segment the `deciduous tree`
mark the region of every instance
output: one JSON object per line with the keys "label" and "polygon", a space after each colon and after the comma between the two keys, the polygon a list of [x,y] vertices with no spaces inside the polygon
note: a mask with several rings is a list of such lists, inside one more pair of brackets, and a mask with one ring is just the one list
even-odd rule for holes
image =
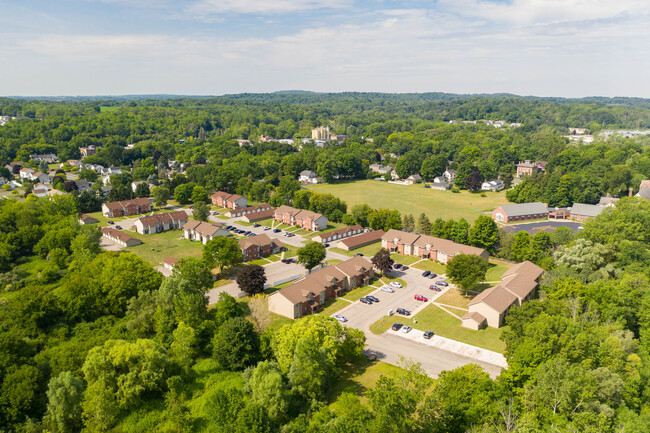
{"label": "deciduous tree", "polygon": [[461,288],[462,291],[466,292],[471,289],[479,282],[484,280],[488,265],[488,261],[474,254],[457,254],[452,259],[447,262],[446,270],[446,274],[453,283]]}
{"label": "deciduous tree", "polygon": [[390,253],[386,248],[381,248],[373,257],[371,260],[372,264],[383,274],[385,275],[392,270],[393,265],[395,261],[390,257]]}
{"label": "deciduous tree", "polygon": [[267,279],[266,280],[265,269],[259,265],[245,265],[242,269],[237,277],[236,282],[241,290],[249,295],[255,295],[263,292]]}
{"label": "deciduous tree", "polygon": [[310,271],[324,260],[326,256],[326,250],[323,244],[318,242],[309,242],[305,247],[298,249],[297,253],[298,257],[298,263],[302,264],[308,271]]}

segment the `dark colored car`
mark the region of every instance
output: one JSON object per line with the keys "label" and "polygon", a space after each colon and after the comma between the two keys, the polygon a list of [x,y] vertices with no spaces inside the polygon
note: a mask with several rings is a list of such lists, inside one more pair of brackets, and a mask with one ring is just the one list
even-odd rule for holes
{"label": "dark colored car", "polygon": [[402,328],[403,325],[400,323],[394,323],[391,328],[393,331],[397,331]]}
{"label": "dark colored car", "polygon": [[431,273],[431,271],[427,270],[423,272],[422,275],[424,277],[426,277],[430,275]]}
{"label": "dark colored car", "polygon": [[354,255],[355,257],[360,256],[365,256],[361,253],[357,253]]}
{"label": "dark colored car", "polygon": [[109,220],[108,223],[109,224],[111,225],[115,223],[114,222]]}
{"label": "dark colored car", "polygon": [[409,267],[404,265],[403,264],[401,269],[404,270],[404,271],[409,269]]}
{"label": "dark colored car", "polygon": [[295,236],[295,233],[287,233],[286,235],[287,237],[291,237]]}
{"label": "dark colored car", "polygon": [[286,264],[289,264],[294,262],[294,258],[285,258],[287,259],[282,259],[281,261]]}
{"label": "dark colored car", "polygon": [[329,243],[325,243],[324,246],[326,248],[330,247],[330,244]]}
{"label": "dark colored car", "polygon": [[122,227],[120,225],[116,225],[116,229],[121,230],[122,230]]}
{"label": "dark colored car", "polygon": [[410,316],[411,312],[403,308],[397,308],[396,310],[397,314],[405,315],[406,316]]}
{"label": "dark colored car", "polygon": [[449,284],[445,281],[438,281],[434,284],[438,285],[443,286],[449,286]]}
{"label": "dark colored car", "polygon": [[277,233],[281,232],[281,230],[276,228],[277,229],[273,229],[274,234],[275,233]]}
{"label": "dark colored car", "polygon": [[435,285],[432,285],[428,288],[431,290],[437,291],[437,292],[441,291],[441,289]]}
{"label": "dark colored car", "polygon": [[374,296],[370,295],[367,295],[366,298],[369,299],[374,302],[380,302],[380,300]]}
{"label": "dark colored car", "polygon": [[429,274],[428,278],[431,279],[432,279],[438,276],[437,275],[436,273],[432,273],[430,274]]}
{"label": "dark colored car", "polygon": [[262,226],[258,223],[254,223],[253,226],[255,228]]}
{"label": "dark colored car", "polygon": [[393,266],[394,269],[399,269],[403,266],[401,264],[397,263],[396,262]]}
{"label": "dark colored car", "polygon": [[434,336],[434,332],[432,331],[426,331],[423,335],[424,338],[426,339],[430,339]]}
{"label": "dark colored car", "polygon": [[361,299],[360,297],[360,302],[364,303],[365,304],[372,304],[373,302],[373,301],[364,297],[362,297]]}

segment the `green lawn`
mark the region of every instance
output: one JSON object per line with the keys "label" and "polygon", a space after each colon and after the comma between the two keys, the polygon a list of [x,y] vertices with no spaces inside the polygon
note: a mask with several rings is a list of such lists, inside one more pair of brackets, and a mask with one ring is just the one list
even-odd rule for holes
{"label": "green lawn", "polygon": [[261,258],[256,260],[248,262],[245,264],[252,265],[258,265],[262,266],[270,263],[270,261],[265,258]]}
{"label": "green lawn", "polygon": [[409,186],[399,185],[372,180],[364,180],[360,181],[340,182],[332,184],[319,184],[306,186],[310,190],[320,193],[330,193],[340,198],[346,202],[349,209],[355,205],[365,203],[374,208],[380,207],[400,210],[402,214],[412,213],[417,219],[418,214],[425,213],[431,219],[441,217],[447,219],[451,218],[455,219],[464,218],[471,224],[483,211],[508,203],[505,197],[505,191],[497,192],[487,192],[485,197],[465,191],[454,193],[426,188],[421,184]]}
{"label": "green lawn", "polygon": [[369,361],[365,356],[352,363],[344,365],[341,369],[341,373],[338,379],[333,385],[329,394],[329,402],[334,410],[337,404],[336,401],[343,392],[351,393],[359,397],[363,403],[367,403],[366,392],[374,387],[380,376],[386,376],[392,378],[398,378],[405,372],[399,367],[379,361]]}
{"label": "green lawn", "polygon": [[285,245],[286,250],[284,253],[284,258],[289,258],[298,256],[297,255],[298,247],[286,244]]}
{"label": "green lawn", "polygon": [[407,318],[402,316],[386,316],[370,326],[371,333],[380,334],[386,331],[391,327],[393,323],[398,322],[423,331],[430,330],[434,331],[437,335],[500,353],[504,353],[505,349],[505,343],[499,339],[501,333],[504,328],[497,329],[488,327],[482,330],[476,331],[461,327],[461,321],[434,305],[430,304],[417,314],[411,318]]}
{"label": "green lawn", "polygon": [[134,232],[128,232],[133,236],[142,240],[143,244],[125,249],[126,251],[135,253],[154,266],[160,265],[161,261],[167,257],[183,258],[188,257],[201,257],[203,250],[203,245],[198,242],[193,242],[186,239],[182,239],[182,230],[172,230],[162,233],[147,235],[141,235]]}
{"label": "green lawn", "polygon": [[335,299],[331,299],[326,302],[323,309],[318,313],[325,316],[329,316],[344,308],[345,307],[350,305],[350,302],[340,298]]}
{"label": "green lawn", "polygon": [[330,260],[326,260],[326,264],[327,263],[330,265],[336,265],[342,263],[343,261],[339,259],[328,259]]}
{"label": "green lawn", "polygon": [[413,264],[413,268],[423,270],[421,271],[428,270],[439,275],[445,274],[446,270],[446,266],[438,262],[430,260],[424,260],[414,265]]}
{"label": "green lawn", "polygon": [[330,248],[331,251],[351,257],[358,253],[362,254],[370,259],[372,257],[381,249],[381,242],[380,241],[349,251],[344,250],[336,247]]}
{"label": "green lawn", "polygon": [[499,281],[504,273],[511,267],[513,266],[513,264],[493,259],[489,259],[489,265],[488,269],[486,273],[486,281]]}
{"label": "green lawn", "polygon": [[322,234],[335,230],[347,227],[347,225],[342,223],[336,223],[329,221],[331,222],[328,222],[327,228],[321,231],[314,233],[314,237],[317,234]]}
{"label": "green lawn", "polygon": [[409,266],[414,263],[420,260],[420,257],[416,256],[401,255],[399,254],[393,253],[392,255],[391,253],[391,258],[396,262],[394,263],[399,263],[403,265]]}
{"label": "green lawn", "polygon": [[350,301],[356,301],[365,296],[378,289],[372,285],[362,287],[358,288],[352,290],[343,296],[342,297]]}
{"label": "green lawn", "polygon": [[435,299],[435,302],[451,306],[453,306],[467,310],[468,304],[473,297],[474,296],[466,296],[462,295],[459,291],[455,289],[451,289],[441,296]]}

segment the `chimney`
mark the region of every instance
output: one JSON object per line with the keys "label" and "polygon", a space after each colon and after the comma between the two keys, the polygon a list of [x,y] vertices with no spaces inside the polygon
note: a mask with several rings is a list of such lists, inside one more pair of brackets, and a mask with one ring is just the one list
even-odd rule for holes
{"label": "chimney", "polygon": [[629,188],[629,192],[628,196],[631,197],[633,196],[633,189],[631,188]]}

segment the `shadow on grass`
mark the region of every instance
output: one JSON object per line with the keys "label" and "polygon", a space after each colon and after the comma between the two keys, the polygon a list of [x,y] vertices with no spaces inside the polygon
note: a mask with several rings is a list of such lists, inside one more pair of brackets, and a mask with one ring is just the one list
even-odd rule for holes
{"label": "shadow on grass", "polygon": [[333,403],[345,392],[351,393],[360,397],[364,396],[368,389],[363,385],[354,379],[364,374],[373,363],[373,361],[369,361],[366,356],[362,356],[361,358],[351,363],[346,364],[341,367],[341,373],[339,378],[332,388],[329,394],[329,402]]}

